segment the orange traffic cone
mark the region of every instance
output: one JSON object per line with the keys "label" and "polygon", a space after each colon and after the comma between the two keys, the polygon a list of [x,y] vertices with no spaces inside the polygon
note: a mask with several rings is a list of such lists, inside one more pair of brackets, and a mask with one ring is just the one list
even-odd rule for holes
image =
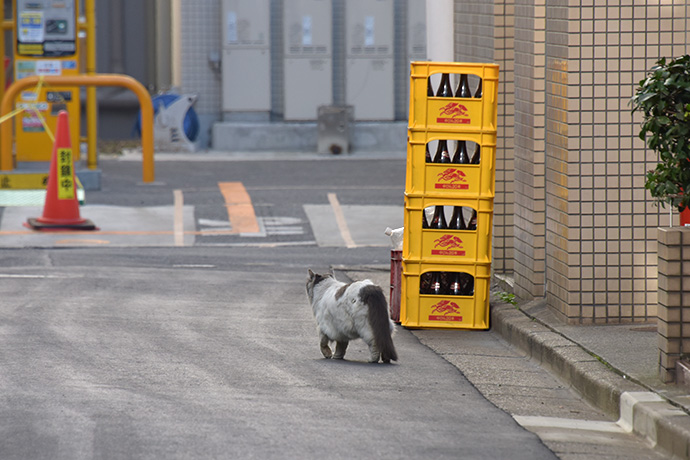
{"label": "orange traffic cone", "polygon": [[94,230],[98,229],[91,220],[80,218],[79,205],[76,193],[76,184],[69,130],[69,119],[66,111],[61,111],[58,115],[56,135],[51,161],[43,213],[42,217],[28,219],[25,225],[37,230]]}

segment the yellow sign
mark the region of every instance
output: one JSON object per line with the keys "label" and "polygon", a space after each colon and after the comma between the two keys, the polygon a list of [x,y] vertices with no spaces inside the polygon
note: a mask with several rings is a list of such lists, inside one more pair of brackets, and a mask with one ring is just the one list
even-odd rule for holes
{"label": "yellow sign", "polygon": [[74,199],[75,195],[74,188],[74,177],[72,155],[72,149],[62,148],[57,150],[57,171],[58,199],[63,200],[67,200]]}
{"label": "yellow sign", "polygon": [[11,174],[0,174],[0,190],[7,189],[11,189],[36,190],[45,189],[47,184],[48,174],[42,173],[22,173],[18,174],[15,173]]}

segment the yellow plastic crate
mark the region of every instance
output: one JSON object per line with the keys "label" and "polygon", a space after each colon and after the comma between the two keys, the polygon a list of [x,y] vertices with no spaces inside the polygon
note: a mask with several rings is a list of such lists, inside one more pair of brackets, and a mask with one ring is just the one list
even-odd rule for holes
{"label": "yellow plastic crate", "polygon": [[[407,260],[425,260],[437,263],[481,262],[490,263],[492,259],[492,237],[493,199],[457,199],[425,197],[415,197],[405,194],[405,204],[403,245],[403,258]],[[445,218],[449,222],[453,206],[460,206],[477,210],[477,230],[459,230],[422,228],[422,218],[425,207],[445,206]]]}
{"label": "yellow plastic crate", "polygon": [[[497,106],[499,66],[495,64],[490,64],[416,61],[411,63],[410,104],[409,115],[409,128],[421,128],[444,130],[450,129],[465,131],[497,131]],[[482,83],[482,98],[465,98],[428,96],[428,82],[431,75],[444,73],[473,75],[480,78]],[[437,88],[433,88],[435,95]]]}
{"label": "yellow plastic crate", "polygon": [[[489,329],[490,263],[446,264],[433,264],[420,261],[415,262],[403,260],[403,266],[400,320],[403,326],[411,328],[443,328],[466,329]],[[463,273],[474,276],[474,294],[465,296],[420,294],[420,281],[423,275],[430,272]]]}
{"label": "yellow plastic crate", "polygon": [[[460,197],[495,197],[495,167],[496,133],[442,133],[410,130],[408,134],[408,147],[406,177],[406,191],[411,194],[431,194],[439,196]],[[480,164],[430,163],[426,163],[426,154],[427,144],[431,145],[430,153],[433,160],[435,153],[435,145],[438,140],[455,141],[467,141],[480,145]],[[455,146],[450,153],[452,158]],[[468,155],[472,156],[473,150]]]}

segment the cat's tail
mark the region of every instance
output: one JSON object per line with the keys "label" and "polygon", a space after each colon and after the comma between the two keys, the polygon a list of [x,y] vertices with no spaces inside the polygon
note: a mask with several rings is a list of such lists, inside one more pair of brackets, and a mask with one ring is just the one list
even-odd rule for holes
{"label": "cat's tail", "polygon": [[368,307],[368,319],[374,338],[375,345],[380,353],[383,362],[397,361],[398,357],[393,343],[391,334],[392,328],[387,302],[384,294],[381,288],[376,285],[367,285],[362,288],[360,292],[361,301]]}

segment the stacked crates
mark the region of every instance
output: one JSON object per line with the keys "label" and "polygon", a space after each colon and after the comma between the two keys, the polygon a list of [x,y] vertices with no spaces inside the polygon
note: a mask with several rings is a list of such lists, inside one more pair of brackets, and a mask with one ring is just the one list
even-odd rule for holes
{"label": "stacked crates", "polygon": [[[492,257],[491,250],[495,172],[498,78],[498,64],[422,62],[412,62],[411,67],[410,102],[408,136],[400,321],[403,326],[417,328],[444,328],[487,329],[489,325],[489,295]],[[461,212],[464,221],[457,225],[432,225],[437,216],[443,212],[447,223],[452,211],[455,217]],[[441,96],[438,85],[446,76],[452,85],[452,91]],[[447,145],[450,162],[434,162],[442,153],[438,143]],[[463,161],[453,161],[462,144],[468,149]],[[435,210],[434,216],[424,210],[428,208]]]}

